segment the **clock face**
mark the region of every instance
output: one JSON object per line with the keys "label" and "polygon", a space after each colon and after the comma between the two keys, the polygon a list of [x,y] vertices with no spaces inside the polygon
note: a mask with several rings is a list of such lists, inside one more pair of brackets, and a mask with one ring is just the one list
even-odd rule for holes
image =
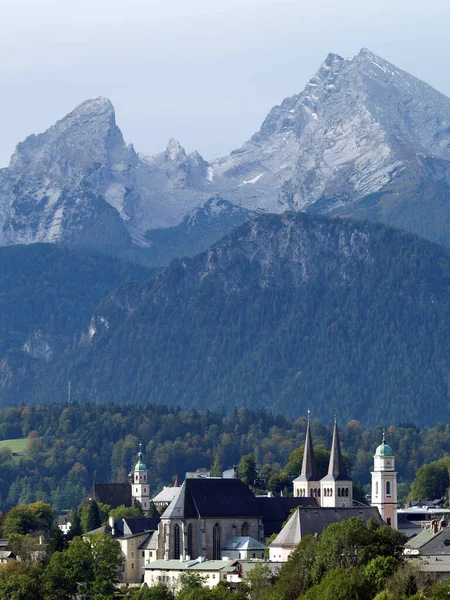
{"label": "clock face", "polygon": [[391,465],[391,461],[387,460],[389,461],[386,461],[387,466],[390,466]]}

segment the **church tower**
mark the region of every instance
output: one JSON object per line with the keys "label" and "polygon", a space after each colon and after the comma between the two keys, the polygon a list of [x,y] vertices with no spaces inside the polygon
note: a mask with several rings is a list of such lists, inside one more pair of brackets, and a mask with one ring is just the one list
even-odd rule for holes
{"label": "church tower", "polygon": [[293,486],[294,496],[301,497],[315,497],[320,506],[320,482],[317,473],[316,464],[313,447],[310,426],[310,413],[308,409],[308,415],[306,432],[304,450],[301,474],[293,482]]}
{"label": "church tower", "polygon": [[397,474],[395,471],[395,463],[392,448],[385,442],[385,432],[383,429],[382,442],[377,448],[374,457],[374,469],[372,473],[372,495],[371,504],[378,508],[381,516],[386,523],[394,529],[398,529],[397,514]]}
{"label": "church tower", "polygon": [[142,460],[141,443],[140,446],[140,450],[138,454],[138,461],[134,467],[134,471],[130,474],[131,491],[133,506],[138,500],[141,505],[146,517],[147,516],[150,504],[150,489],[148,481],[148,471],[146,466]]}
{"label": "church tower", "polygon": [[328,474],[320,480],[321,496],[321,507],[352,507],[353,503],[353,483],[351,477],[345,473],[340,445],[336,418],[335,420]]}

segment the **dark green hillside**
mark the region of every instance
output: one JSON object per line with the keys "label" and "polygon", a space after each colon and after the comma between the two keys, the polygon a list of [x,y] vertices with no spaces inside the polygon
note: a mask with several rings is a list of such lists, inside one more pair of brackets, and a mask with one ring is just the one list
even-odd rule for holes
{"label": "dark green hillside", "polygon": [[[450,253],[445,249],[408,234],[379,225],[294,214],[282,216],[267,215],[240,228],[205,254],[173,262],[152,284],[133,292],[134,310],[122,311],[123,298],[117,293],[97,311],[97,321],[103,316],[111,326],[99,331],[89,347],[78,348],[68,360],[53,363],[32,382],[27,399],[37,402],[50,402],[56,390],[63,390],[70,379],[77,400],[166,403],[191,408],[262,407],[292,415],[304,414],[309,405],[328,422],[337,409],[342,419],[356,418],[367,424],[404,421],[426,424],[449,419]],[[17,392],[16,400],[25,401],[25,396]]]}
{"label": "dark green hillside", "polygon": [[[38,244],[34,245],[0,248],[0,372],[4,387],[15,390],[17,385],[23,384],[26,391],[26,374],[29,369],[41,369],[43,362],[55,359],[80,340],[81,332],[86,331],[95,306],[114,289],[128,280],[144,281],[153,275],[151,271],[116,259],[82,251],[71,250],[53,245]],[[15,401],[14,392],[9,401]]]}

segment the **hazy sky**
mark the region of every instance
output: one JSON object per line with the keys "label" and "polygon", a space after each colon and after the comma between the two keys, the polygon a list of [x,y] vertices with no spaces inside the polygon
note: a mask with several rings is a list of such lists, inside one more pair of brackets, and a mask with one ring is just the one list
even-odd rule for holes
{"label": "hazy sky", "polygon": [[300,92],[330,51],[349,57],[365,47],[424,80],[450,96],[449,0],[70,0],[0,0],[2,31],[0,42],[0,167],[7,164],[16,144],[29,134],[41,132],[85,99],[101,95],[110,98],[116,109],[116,118],[127,142],[133,142],[136,150],[151,153],[162,151],[172,136],[190,151],[196,149],[208,160],[222,155],[239,146],[257,130],[268,111],[285,97]]}

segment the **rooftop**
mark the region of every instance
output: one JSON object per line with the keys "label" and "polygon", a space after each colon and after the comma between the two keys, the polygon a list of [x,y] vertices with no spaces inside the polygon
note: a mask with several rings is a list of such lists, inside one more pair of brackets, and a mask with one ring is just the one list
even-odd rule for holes
{"label": "rooftop", "polygon": [[174,559],[172,560],[166,560],[160,559],[144,565],[146,570],[164,570],[168,571],[172,570],[177,571],[184,570],[197,571],[207,571],[230,570],[235,570],[236,560],[204,560],[198,559],[186,561],[182,561]]}

